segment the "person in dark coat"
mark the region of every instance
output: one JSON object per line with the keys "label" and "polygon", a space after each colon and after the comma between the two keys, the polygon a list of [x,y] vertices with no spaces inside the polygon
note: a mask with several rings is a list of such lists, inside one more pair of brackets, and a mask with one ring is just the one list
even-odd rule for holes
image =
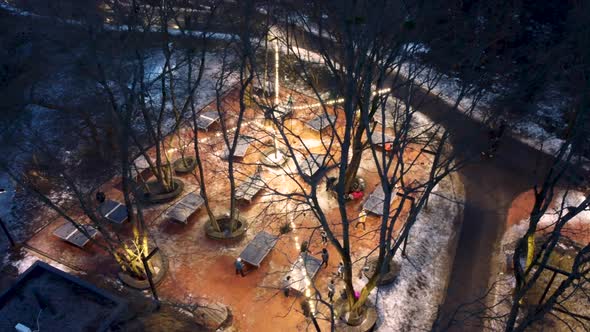
{"label": "person in dark coat", "polygon": [[236,261],[235,262],[236,275],[239,274],[243,277],[245,277],[244,270],[244,265],[241,258],[238,257]]}
{"label": "person in dark coat", "polygon": [[283,287],[283,292],[285,296],[286,297],[290,296],[289,295],[291,283],[291,276],[289,275],[283,279],[282,289]]}
{"label": "person in dark coat", "polygon": [[301,254],[306,254],[310,253],[309,250],[309,245],[308,241],[305,241],[301,244],[300,249]]}
{"label": "person in dark coat", "polygon": [[335,292],[335,286],[333,278],[328,285],[327,287],[328,289],[328,297],[331,303],[332,301],[333,303],[333,299]]}
{"label": "person in dark coat", "polygon": [[320,266],[325,265],[324,269],[328,267],[329,253],[327,249],[328,248],[323,248],[321,252],[322,262]]}
{"label": "person in dark coat", "polygon": [[337,178],[335,177],[328,177],[326,181],[326,191],[328,191],[332,190],[337,180]]}
{"label": "person in dark coat", "polygon": [[100,191],[99,190],[96,194],[96,200],[100,203],[104,203],[106,199],[106,196],[104,192]]}

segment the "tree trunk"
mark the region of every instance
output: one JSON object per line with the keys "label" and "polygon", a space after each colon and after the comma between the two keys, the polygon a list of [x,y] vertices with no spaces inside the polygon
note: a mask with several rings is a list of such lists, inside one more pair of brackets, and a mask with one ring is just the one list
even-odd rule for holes
{"label": "tree trunk", "polygon": [[364,132],[364,128],[358,128],[358,129],[354,136],[353,143],[353,151],[351,160],[347,168],[345,176],[345,182],[344,193],[350,193],[351,187],[355,180],[362,161],[363,147],[362,137]]}
{"label": "tree trunk", "polygon": [[[204,170],[200,156],[200,153],[198,145],[198,137],[197,130],[195,128],[194,139],[195,161],[199,171],[199,175],[200,193],[204,201],[204,205],[208,215],[210,222],[212,226],[217,232],[221,231],[220,227],[210,207],[208,198],[206,190],[206,185],[205,181]],[[193,109],[193,120],[196,128],[196,117]]]}
{"label": "tree trunk", "polygon": [[235,189],[236,189],[233,165],[232,156],[230,156],[228,169],[229,173],[230,187],[230,212],[229,219],[230,217],[229,229],[231,233],[235,230],[237,223],[237,216],[235,215],[236,205],[236,194]]}

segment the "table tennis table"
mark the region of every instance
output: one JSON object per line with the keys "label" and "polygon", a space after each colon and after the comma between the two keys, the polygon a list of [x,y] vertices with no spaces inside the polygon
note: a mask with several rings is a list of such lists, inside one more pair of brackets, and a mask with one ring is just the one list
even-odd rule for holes
{"label": "table tennis table", "polygon": [[306,289],[308,286],[308,281],[305,279],[313,280],[317,274],[321,266],[322,262],[321,260],[306,253],[302,253],[292,265],[290,271],[286,274],[292,278],[290,278],[291,284],[290,282],[289,288],[301,294],[304,294]]}
{"label": "table tennis table", "polygon": [[244,200],[250,203],[255,196],[265,187],[265,183],[262,179],[260,174],[258,173],[249,177],[236,188],[236,198],[240,200]]}
{"label": "table tennis table", "polygon": [[[242,158],[245,156],[248,149],[254,140],[254,138],[248,136],[242,135],[238,138],[238,139],[236,147],[234,151],[233,157]],[[230,158],[229,157],[229,150],[226,146],[226,148],[222,155],[224,159]]]}
{"label": "table tennis table", "polygon": [[270,234],[264,231],[261,231],[252,239],[240,254],[240,258],[245,262],[249,264],[258,268],[264,259],[270,252],[274,247],[278,241],[278,237]]}
{"label": "table tennis table", "polygon": [[128,218],[128,213],[127,209],[125,205],[119,202],[111,200],[107,200],[100,204],[98,208],[99,213],[105,218],[113,223],[118,224],[123,224]]}
{"label": "table tennis table", "polygon": [[381,132],[374,131],[371,135],[371,140],[373,144],[377,146],[382,147],[386,144],[389,143],[393,144],[395,137],[392,136]]}
{"label": "table tennis table", "polygon": [[[383,214],[385,195],[382,186],[378,185],[363,204],[363,209],[373,214],[377,215],[382,216]],[[394,189],[391,196],[392,201],[396,194],[396,189]]]}
{"label": "table tennis table", "polygon": [[61,239],[78,247],[83,248],[90,240],[90,239],[95,237],[98,232],[93,226],[89,225],[80,225],[80,227],[88,233],[89,237],[82,232],[75,226],[70,222],[66,222],[55,230],[53,234]]}
{"label": "table tennis table", "polygon": [[320,132],[329,126],[333,126],[336,119],[336,116],[330,114],[324,113],[312,119],[305,123],[307,127],[308,127],[315,131]]}
{"label": "table tennis table", "polygon": [[203,111],[198,114],[198,116],[196,120],[198,129],[208,131],[209,127],[214,123],[218,121],[219,121],[220,117],[219,113],[215,111]]}
{"label": "table tennis table", "polygon": [[301,163],[301,169],[303,173],[309,176],[311,176],[316,172],[318,171],[320,167],[323,163],[324,154],[314,154],[312,153],[304,159]]}
{"label": "table tennis table", "polygon": [[189,193],[180,200],[175,204],[167,211],[166,216],[171,219],[185,224],[188,222],[188,218],[204,204],[204,200],[203,197],[196,193]]}

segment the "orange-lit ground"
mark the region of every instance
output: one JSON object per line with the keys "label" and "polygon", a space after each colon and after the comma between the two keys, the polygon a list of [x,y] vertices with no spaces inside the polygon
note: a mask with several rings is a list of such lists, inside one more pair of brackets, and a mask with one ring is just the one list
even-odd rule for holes
{"label": "orange-lit ground", "polygon": [[[517,196],[513,201],[509,210],[507,220],[507,229],[528,219],[534,204],[534,190],[529,190]],[[590,242],[590,220],[580,220],[580,218],[575,217],[565,225],[562,231],[563,235],[580,244],[584,245]],[[550,212],[554,209],[558,209],[561,203],[561,197],[556,195],[548,211]],[[547,233],[552,231],[553,227],[548,227],[542,226],[539,231],[542,232]]]}
{"label": "orange-lit ground", "polygon": [[[285,298],[279,289],[280,281],[298,256],[296,242],[310,241],[312,253],[318,257],[322,246],[317,228],[318,223],[310,213],[300,215],[293,220],[297,229],[281,237],[277,244],[258,269],[253,270],[244,278],[235,275],[234,260],[255,234],[263,229],[272,234],[279,234],[279,227],[288,221],[288,213],[295,205],[272,195],[273,190],[285,193],[298,191],[299,176],[292,179],[283,174],[281,170],[264,167],[262,175],[269,188],[265,189],[249,204],[240,204],[240,212],[250,223],[246,238],[236,242],[221,242],[207,239],[203,227],[207,216],[204,208],[193,214],[186,225],[173,222],[162,216],[174,202],[144,207],[144,213],[153,239],[170,260],[170,270],[158,288],[160,297],[170,301],[189,302],[193,299],[204,298],[220,302],[229,306],[234,316],[234,325],[241,331],[304,331],[309,323],[302,315],[297,297]],[[92,274],[99,273],[114,278],[117,267],[110,256],[96,244],[92,243],[82,250],[65,243],[54,237],[51,232],[65,220],[58,218],[29,240],[28,244],[65,263]],[[229,209],[229,183],[227,175],[227,162],[218,157],[225,148],[218,123],[207,132],[199,132],[209,200],[215,213],[223,213]],[[260,139],[250,147],[243,161],[237,163],[235,173],[238,185],[246,175],[252,175],[261,156],[259,150],[264,143],[271,140],[260,119],[260,113],[248,109],[242,133]],[[295,147],[302,148],[302,142],[314,153],[325,152],[321,140],[327,141],[331,137],[328,129],[321,135],[307,128],[303,122],[315,116],[308,110],[300,110],[284,123],[294,133],[288,137]],[[367,230],[352,228],[354,259],[368,254],[377,245],[377,229],[380,218],[370,215],[367,219]],[[329,267],[320,271],[316,278],[316,287],[326,296],[326,285],[335,275],[338,262],[337,253],[329,246],[330,256]],[[367,182],[367,195],[376,187],[378,179],[371,153],[367,150],[359,173]],[[335,199],[324,190],[322,181],[322,188],[318,189],[320,202],[329,220],[337,226],[341,223]],[[102,187],[108,198],[123,201],[123,195],[118,186],[120,179],[115,178]],[[234,90],[227,94],[223,102],[228,118],[237,111],[238,93]],[[190,174],[181,176],[185,183],[184,194],[198,189],[196,176]],[[363,202],[355,201],[346,206],[350,218],[357,218]],[[295,105],[312,102],[311,98],[295,94]],[[167,146],[175,148],[179,147],[179,137],[172,136],[167,141]],[[125,224],[115,231],[125,234],[130,234],[130,224]],[[364,263],[363,259],[355,265],[355,276]],[[179,150],[171,151],[170,160],[178,158]],[[416,152],[409,149],[406,153],[407,158],[414,158]],[[406,178],[426,176],[418,171]],[[337,121],[338,130],[342,129],[343,115]],[[289,161],[284,167],[295,169],[293,161]],[[193,155],[192,145],[188,144],[187,155]],[[183,137],[184,144],[190,143],[190,137]],[[69,211],[76,216],[82,216],[81,212]],[[340,227],[336,226],[336,234],[341,235]],[[395,229],[402,227],[400,222]]]}

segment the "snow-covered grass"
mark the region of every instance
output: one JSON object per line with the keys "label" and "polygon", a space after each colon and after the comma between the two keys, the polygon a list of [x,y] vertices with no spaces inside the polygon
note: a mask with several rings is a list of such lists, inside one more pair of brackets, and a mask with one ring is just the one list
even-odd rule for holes
{"label": "snow-covered grass", "polygon": [[[450,105],[454,105],[457,101],[461,88],[461,83],[458,79],[439,73],[435,69],[416,62],[406,61],[400,65],[400,74],[407,78],[411,78],[413,82],[429,91],[436,96],[440,98]],[[486,108],[495,96],[492,92],[488,92],[478,101],[474,108],[475,101],[471,96],[467,95],[463,96],[459,102],[458,109],[464,113],[468,113],[473,118],[479,121],[485,121],[487,118]],[[427,52],[428,48],[420,47],[420,53]]]}
{"label": "snow-covered grass", "polygon": [[411,230],[407,248],[407,258],[402,258],[399,251],[394,259],[401,263],[400,275],[392,286],[381,287],[377,293],[371,296],[377,305],[379,316],[378,331],[409,331],[430,330],[436,318],[439,305],[443,302],[450,275],[450,270],[452,265],[454,248],[456,244],[458,220],[462,213],[463,189],[453,187],[459,183],[447,178],[436,187],[428,203],[428,209],[423,209]]}

